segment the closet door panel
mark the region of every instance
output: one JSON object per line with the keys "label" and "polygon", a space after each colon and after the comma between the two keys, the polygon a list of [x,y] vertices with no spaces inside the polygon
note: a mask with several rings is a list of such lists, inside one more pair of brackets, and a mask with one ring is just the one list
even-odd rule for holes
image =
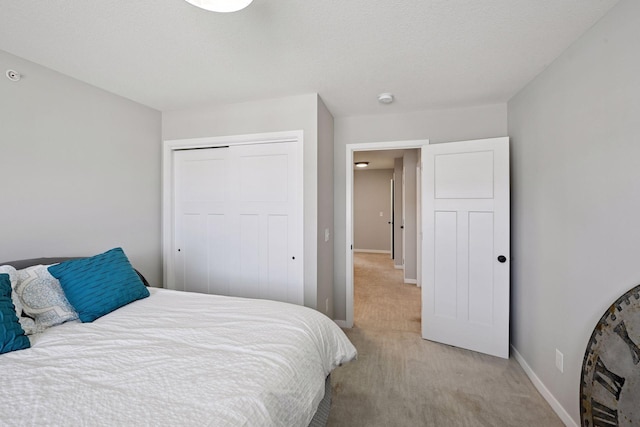
{"label": "closet door panel", "polygon": [[260,297],[260,242],[259,235],[260,233],[259,216],[254,214],[240,214],[239,241],[239,248],[238,269],[234,276],[239,279],[233,283],[231,291],[233,295],[244,297]]}
{"label": "closet door panel", "polygon": [[267,266],[267,273],[265,295],[266,298],[282,301],[290,301],[289,288],[287,285],[289,282],[289,269],[288,248],[289,218],[285,215],[269,215],[267,219],[267,230],[268,254],[266,262]]}
{"label": "closet door panel", "polygon": [[213,149],[209,150],[191,150],[174,152],[174,251],[176,271],[175,287],[179,290],[208,293],[221,291],[226,294],[224,289],[228,280],[223,266],[226,262],[223,255],[223,246],[219,246],[220,240],[226,240],[225,231],[229,207],[228,202],[229,194],[228,149]]}
{"label": "closet door panel", "polygon": [[207,232],[206,237],[208,248],[207,252],[208,258],[208,279],[209,286],[208,293],[223,295],[230,295],[229,284],[229,255],[227,242],[229,238],[227,218],[224,214],[209,214],[207,217]]}

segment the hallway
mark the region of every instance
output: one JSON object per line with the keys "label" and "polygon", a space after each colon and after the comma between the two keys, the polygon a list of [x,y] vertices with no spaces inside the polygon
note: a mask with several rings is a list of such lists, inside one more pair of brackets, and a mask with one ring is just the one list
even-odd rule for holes
{"label": "hallway", "polygon": [[374,330],[387,330],[401,332],[413,332],[420,335],[421,301],[421,291],[416,285],[403,283],[403,270],[395,269],[393,261],[388,254],[364,253],[354,253],[354,323],[356,328]]}

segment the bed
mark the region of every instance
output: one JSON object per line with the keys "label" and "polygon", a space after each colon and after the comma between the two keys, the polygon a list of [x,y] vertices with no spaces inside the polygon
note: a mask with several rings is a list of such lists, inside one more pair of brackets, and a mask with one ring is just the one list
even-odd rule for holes
{"label": "bed", "polygon": [[[305,426],[326,424],[330,399],[329,375],[334,368],[355,358],[356,350],[339,328],[323,314],[311,309],[285,303],[182,292],[148,287],[148,297],[136,300],[90,322],[69,321],[29,335],[30,348],[0,354],[0,424],[21,426],[62,425],[141,425],[158,426],[197,425],[224,426]],[[67,259],[40,259],[5,263],[21,269],[30,265],[53,264]]]}

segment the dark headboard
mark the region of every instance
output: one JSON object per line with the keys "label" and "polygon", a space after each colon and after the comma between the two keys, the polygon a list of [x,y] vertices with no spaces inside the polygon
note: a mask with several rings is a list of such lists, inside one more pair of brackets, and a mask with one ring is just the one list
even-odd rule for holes
{"label": "dark headboard", "polygon": [[[10,265],[18,270],[26,268],[35,265],[47,265],[54,264],[70,260],[77,259],[81,259],[85,257],[46,257],[44,258],[40,258],[21,260],[12,261],[6,262],[0,262],[0,265]],[[149,287],[149,284],[145,277],[136,269],[135,270],[145,286]]]}
{"label": "dark headboard", "polygon": [[54,264],[69,260],[76,259],[80,259],[84,257],[58,257],[56,258],[40,258],[20,260],[5,262],[0,262],[0,265],[10,265],[18,270],[26,268],[35,265],[47,265]]}

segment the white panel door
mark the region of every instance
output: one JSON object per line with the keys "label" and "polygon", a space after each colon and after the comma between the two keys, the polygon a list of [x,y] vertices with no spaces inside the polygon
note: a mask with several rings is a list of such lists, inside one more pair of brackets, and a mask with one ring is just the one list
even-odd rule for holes
{"label": "white panel door", "polygon": [[509,257],[510,247],[509,160],[508,137],[429,145],[423,151],[422,188],[423,203],[422,330],[423,338],[504,358],[509,357]]}
{"label": "white panel door", "polygon": [[295,143],[273,143],[231,147],[231,179],[235,187],[232,195],[233,217],[237,224],[232,225],[240,231],[232,235],[232,249],[239,251],[234,257],[230,269],[239,273],[231,277],[231,288],[239,290],[238,296],[270,299],[303,304],[303,276],[302,253],[303,247],[300,190],[303,183],[299,182],[295,150],[299,146]]}
{"label": "white panel door", "polygon": [[231,193],[229,162],[229,148],[223,148],[176,151],[174,155],[174,254],[175,275],[174,287],[179,290],[226,295],[230,295],[228,266],[230,262],[228,247],[230,220],[230,207],[228,203]]}
{"label": "white panel door", "polygon": [[235,296],[270,299],[303,304],[303,294],[301,197],[300,184],[297,179],[296,142],[286,142],[179,151],[174,153],[175,287],[182,290]]}

